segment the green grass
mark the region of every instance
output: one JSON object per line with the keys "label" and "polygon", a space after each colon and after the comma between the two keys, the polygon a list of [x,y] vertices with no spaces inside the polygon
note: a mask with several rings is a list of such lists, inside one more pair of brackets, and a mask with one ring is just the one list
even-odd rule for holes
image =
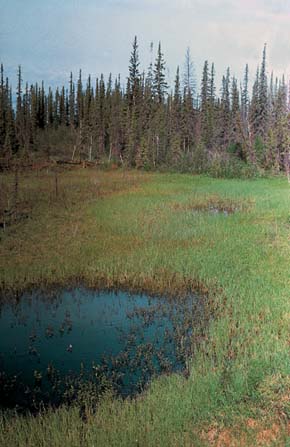
{"label": "green grass", "polygon": [[[0,417],[0,445],[57,446],[89,445],[112,446],[287,445],[287,422],[290,418],[289,397],[289,321],[290,187],[284,178],[252,180],[223,180],[187,175],[110,172],[106,173],[93,170],[78,170],[59,174],[59,195],[55,198],[54,177],[50,174],[29,174],[20,178],[19,204],[31,204],[31,218],[14,224],[1,237],[0,281],[3,289],[18,291],[37,284],[53,285],[82,281],[91,286],[121,287],[158,293],[178,293],[190,288],[207,291],[208,309],[213,317],[206,333],[201,335],[190,369],[190,376],[187,380],[181,375],[164,376],[153,382],[146,393],[133,401],[122,401],[106,396],[94,414],[88,410],[88,422],[82,423],[76,408],[60,409],[34,418]],[[207,212],[208,205],[217,202],[223,206],[238,207],[240,211],[227,215]],[[13,177],[6,176],[1,179],[6,185],[7,199],[13,188]]]}

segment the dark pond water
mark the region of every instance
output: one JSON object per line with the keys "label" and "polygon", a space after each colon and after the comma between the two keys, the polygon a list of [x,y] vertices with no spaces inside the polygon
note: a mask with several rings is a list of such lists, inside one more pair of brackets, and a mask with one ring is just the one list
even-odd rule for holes
{"label": "dark pond water", "polygon": [[79,287],[73,291],[63,290],[56,293],[45,294],[36,291],[29,295],[25,295],[17,302],[1,304],[0,313],[0,403],[2,407],[17,407],[21,409],[36,409],[43,404],[57,405],[63,402],[70,402],[78,398],[87,386],[90,396],[97,396],[107,388],[125,396],[141,391],[154,375],[183,370],[192,347],[192,329],[197,318],[198,307],[196,297],[191,296],[181,300],[168,300],[164,298],[109,292],[99,293]]}

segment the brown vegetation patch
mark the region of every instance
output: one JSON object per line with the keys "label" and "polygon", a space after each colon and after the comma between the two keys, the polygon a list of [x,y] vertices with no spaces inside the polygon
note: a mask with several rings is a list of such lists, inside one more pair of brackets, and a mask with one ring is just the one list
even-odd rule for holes
{"label": "brown vegetation patch", "polygon": [[202,212],[230,214],[240,211],[248,211],[253,207],[254,203],[252,200],[248,200],[238,201],[230,199],[224,198],[216,194],[201,197],[200,196],[196,197],[188,203],[173,203],[172,208],[176,211],[185,211]]}
{"label": "brown vegetation patch", "polygon": [[252,429],[256,428],[258,424],[258,423],[255,419],[251,418],[249,418],[246,422],[247,427],[251,428]]}
{"label": "brown vegetation patch", "polygon": [[290,376],[284,376],[280,374],[267,376],[261,384],[259,388],[260,393],[263,400],[263,404],[265,408],[270,408],[274,411],[279,415],[289,420],[290,418]]}
{"label": "brown vegetation patch", "polygon": [[257,435],[256,440],[257,438],[257,445],[260,446],[269,446],[275,442],[276,442],[280,431],[280,427],[276,424],[273,424],[270,428],[261,430]]}
{"label": "brown vegetation patch", "polygon": [[141,173],[133,171],[124,172],[122,171],[104,172],[94,168],[89,169],[75,168],[72,172],[70,168],[66,168],[50,164],[38,164],[35,169],[25,170],[21,168],[8,173],[1,174],[0,179],[0,230],[14,225],[21,222],[25,219],[32,218],[37,210],[42,211],[46,208],[60,209],[62,213],[72,207],[77,206],[82,207],[84,203],[111,195],[116,195],[131,191],[137,191],[142,183],[149,180],[150,176],[146,176]]}
{"label": "brown vegetation patch", "polygon": [[[222,292],[215,285],[209,286],[205,284],[201,281],[168,271],[164,269],[159,269],[151,273],[150,275],[137,273],[135,274],[113,272],[109,275],[107,272],[95,271],[80,276],[66,277],[56,282],[42,278],[37,281],[25,284],[25,286],[19,286],[15,283],[12,288],[7,287],[5,283],[0,284],[0,296],[2,301],[6,299],[10,300],[13,296],[16,297],[35,288],[46,291],[64,287],[71,289],[80,285],[96,290],[122,290],[133,293],[145,293],[150,295],[165,296],[172,298],[184,297],[190,294],[199,294],[203,299],[204,304],[209,308],[214,300],[214,294]],[[211,307],[208,311],[209,317],[212,313]],[[209,299],[209,292],[211,297]]]}
{"label": "brown vegetation patch", "polygon": [[201,435],[201,439],[213,447],[264,447],[277,446],[281,447],[285,445],[285,440],[289,434],[289,423],[288,426],[278,421],[273,422],[269,425],[262,420],[257,420],[250,418],[245,421],[234,425],[233,427],[219,428],[217,424],[207,429],[202,430]]}
{"label": "brown vegetation patch", "polygon": [[246,443],[245,436],[240,433],[238,435],[232,431],[232,429],[225,428],[220,430],[216,427],[211,427],[207,432],[203,431],[201,436],[203,440],[207,441],[210,446],[219,447],[242,447],[247,445]]}

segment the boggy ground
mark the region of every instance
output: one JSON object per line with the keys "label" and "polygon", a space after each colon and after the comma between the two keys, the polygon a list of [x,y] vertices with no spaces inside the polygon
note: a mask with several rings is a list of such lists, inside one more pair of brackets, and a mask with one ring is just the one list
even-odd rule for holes
{"label": "boggy ground", "polygon": [[289,302],[290,280],[289,270],[290,238],[289,186],[284,178],[252,180],[221,180],[195,176],[167,174],[146,174],[135,172],[103,172],[92,169],[78,169],[57,173],[46,171],[20,174],[17,183],[13,174],[1,175],[2,209],[17,207],[12,222],[1,233],[0,279],[2,291],[6,297],[39,284],[50,286],[82,282],[91,287],[121,288],[158,293],[182,294],[196,289],[206,296],[206,317],[212,316],[206,331],[200,334],[190,366],[189,378],[176,374],[156,379],[144,394],[135,399],[123,401],[106,394],[94,412],[87,404],[85,419],[77,406],[48,411],[36,417],[24,417],[2,414],[0,421],[0,445],[26,446],[221,446],[286,446],[289,441],[290,396],[289,327]]}

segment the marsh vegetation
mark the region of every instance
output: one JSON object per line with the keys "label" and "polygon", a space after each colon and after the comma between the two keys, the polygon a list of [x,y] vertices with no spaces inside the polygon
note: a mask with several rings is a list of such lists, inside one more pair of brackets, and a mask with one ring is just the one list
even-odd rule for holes
{"label": "marsh vegetation", "polygon": [[[193,347],[186,365],[187,373],[172,372],[154,378],[144,392],[136,397],[120,398],[107,388],[96,406],[90,402],[89,393],[83,394],[82,409],[76,404],[46,410],[34,417],[17,415],[6,410],[0,413],[0,444],[20,446],[108,445],[112,446],[185,445],[286,445],[289,414],[289,187],[284,178],[249,180],[225,180],[199,176],[168,174],[151,174],[118,170],[106,172],[88,168],[67,170],[58,173],[57,195],[55,187],[55,173],[49,170],[20,173],[18,179],[18,197],[16,206],[29,208],[29,218],[17,220],[1,230],[0,274],[2,302],[19,299],[24,290],[81,284],[98,289],[120,290],[166,297],[179,304],[186,295],[197,293],[202,297],[202,314],[207,326],[196,326]],[[6,201],[13,194],[15,179],[14,174],[2,174],[1,182],[6,185]],[[208,208],[216,203],[221,212],[214,213]]]}

